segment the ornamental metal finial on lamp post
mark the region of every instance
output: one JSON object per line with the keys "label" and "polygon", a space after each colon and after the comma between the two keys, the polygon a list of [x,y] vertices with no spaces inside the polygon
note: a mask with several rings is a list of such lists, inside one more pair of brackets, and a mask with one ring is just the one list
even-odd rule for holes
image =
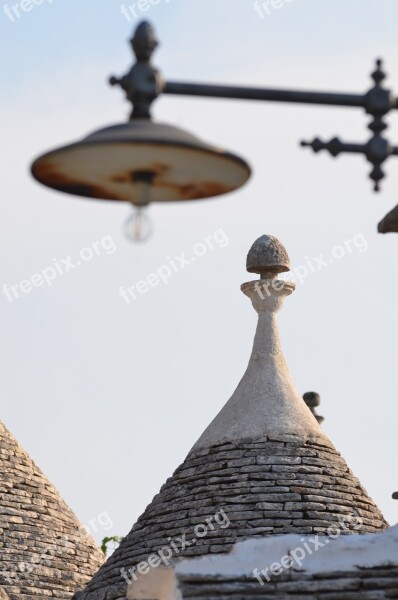
{"label": "ornamental metal finial on lamp post", "polygon": [[318,152],[322,150],[327,150],[333,157],[337,157],[341,153],[357,153],[365,155],[367,160],[374,166],[369,176],[374,182],[374,191],[380,191],[380,181],[386,176],[381,166],[389,156],[398,154],[398,148],[390,145],[387,139],[383,138],[382,132],[388,127],[383,118],[396,104],[395,96],[388,90],[382,87],[382,83],[387,76],[382,69],[382,62],[379,58],[376,62],[376,70],[371,74],[375,84],[364,97],[364,107],[367,113],[374,117],[368,127],[374,134],[366,144],[344,143],[337,136],[328,142],[324,142],[317,137],[311,142],[301,141],[303,147],[308,146],[312,148],[314,152]]}
{"label": "ornamental metal finial on lamp post", "polygon": [[151,24],[145,21],[139,24],[130,42],[136,58],[136,62],[127,74],[121,78],[111,76],[109,80],[111,85],[119,85],[126,93],[127,99],[132,103],[133,107],[131,115],[131,119],[138,118],[150,118],[150,107],[152,103],[160,94],[164,87],[164,82],[159,71],[152,65],[151,60],[153,53],[159,44],[154,30]]}

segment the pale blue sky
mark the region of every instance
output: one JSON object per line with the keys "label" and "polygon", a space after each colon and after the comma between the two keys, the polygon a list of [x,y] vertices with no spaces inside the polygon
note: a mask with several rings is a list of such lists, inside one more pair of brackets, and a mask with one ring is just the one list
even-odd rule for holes
{"label": "pale blue sky", "polygon": [[[313,389],[321,393],[326,432],[391,522],[397,522],[398,503],[391,500],[391,493],[398,489],[396,454],[397,293],[396,264],[398,236],[377,236],[376,224],[398,201],[398,162],[391,159],[382,195],[372,194],[367,165],[360,157],[331,158],[299,149],[298,140],[320,134],[358,142],[367,138],[367,118],[361,111],[167,97],[156,102],[155,118],[190,129],[205,139],[242,154],[252,165],[255,173],[247,187],[225,198],[181,206],[152,206],[155,234],[146,246],[129,245],[121,231],[129,207],[76,199],[42,188],[31,179],[27,166],[42,151],[77,138],[94,129],[124,120],[129,110],[119,90],[106,87],[107,76],[124,73],[132,58],[127,42],[134,24],[121,15],[119,0],[48,0],[11,22],[0,5],[1,76],[2,212],[0,241],[1,285],[14,285],[36,273],[110,235],[116,252],[102,254],[72,271],[10,303],[1,293],[1,418],[54,483],[85,524],[105,510],[113,520],[112,534],[125,534],[236,387],[248,361],[255,327],[255,314],[238,286],[251,278],[245,271],[245,256],[254,239],[263,233],[275,234],[286,245],[295,267],[350,240],[366,240],[367,251],[356,250],[319,272],[310,275],[287,301],[280,318],[283,346],[295,383],[301,393]],[[398,4],[392,0],[291,0],[262,20],[249,0],[203,0],[199,2],[163,1],[142,16],[154,22],[162,44],[154,60],[168,78],[275,86],[355,91],[367,90],[375,57],[384,56],[390,84],[398,91],[397,35]],[[230,243],[214,250],[128,306],[119,296],[119,287],[134,285],[180,252],[192,253],[193,246],[222,228]],[[397,115],[391,115],[389,134],[398,145]],[[104,532],[93,531],[99,541]]]}

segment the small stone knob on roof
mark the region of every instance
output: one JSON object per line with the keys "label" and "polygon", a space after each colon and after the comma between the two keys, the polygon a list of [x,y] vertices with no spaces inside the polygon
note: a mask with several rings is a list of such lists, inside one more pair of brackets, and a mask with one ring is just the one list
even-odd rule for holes
{"label": "small stone knob on roof", "polygon": [[260,274],[261,278],[274,278],[278,273],[285,272],[290,270],[290,260],[287,251],[278,239],[271,235],[262,235],[253,244],[247,256],[247,260],[246,267],[248,272]]}
{"label": "small stone knob on roof", "polygon": [[316,411],[316,407],[320,405],[320,396],[318,393],[314,392],[308,392],[303,395],[304,402],[306,403],[306,404],[310,409],[312,413],[320,425],[324,420],[324,417],[318,415]]}

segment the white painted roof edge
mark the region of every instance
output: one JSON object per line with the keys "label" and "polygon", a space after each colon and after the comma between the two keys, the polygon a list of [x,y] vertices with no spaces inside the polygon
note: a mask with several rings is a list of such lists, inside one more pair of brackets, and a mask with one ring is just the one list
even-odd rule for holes
{"label": "white painted roof edge", "polygon": [[[364,567],[368,568],[386,565],[398,565],[398,524],[378,534],[363,534],[340,535],[333,539],[325,535],[300,535],[294,534],[274,535],[267,538],[248,540],[236,543],[230,553],[226,555],[215,555],[194,559],[186,559],[175,565],[176,576],[203,575],[237,576],[252,575],[254,569],[262,570],[274,563],[280,563],[282,558],[287,555],[304,555],[300,561],[302,565],[294,564],[293,569],[299,569],[305,572],[314,573],[345,571],[354,571],[358,568]],[[305,544],[312,552],[307,551]],[[316,548],[317,543],[323,545]],[[303,550],[297,553],[298,548]]]}

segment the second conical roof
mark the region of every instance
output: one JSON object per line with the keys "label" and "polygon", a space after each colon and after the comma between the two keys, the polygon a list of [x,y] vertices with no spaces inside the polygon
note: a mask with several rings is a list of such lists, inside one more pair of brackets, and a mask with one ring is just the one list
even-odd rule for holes
{"label": "second conical roof", "polygon": [[69,507],[64,502],[55,488],[35,464],[0,420],[0,587],[10,600],[33,600],[47,598],[67,599],[72,597],[75,591],[84,586],[103,563],[103,555]]}

